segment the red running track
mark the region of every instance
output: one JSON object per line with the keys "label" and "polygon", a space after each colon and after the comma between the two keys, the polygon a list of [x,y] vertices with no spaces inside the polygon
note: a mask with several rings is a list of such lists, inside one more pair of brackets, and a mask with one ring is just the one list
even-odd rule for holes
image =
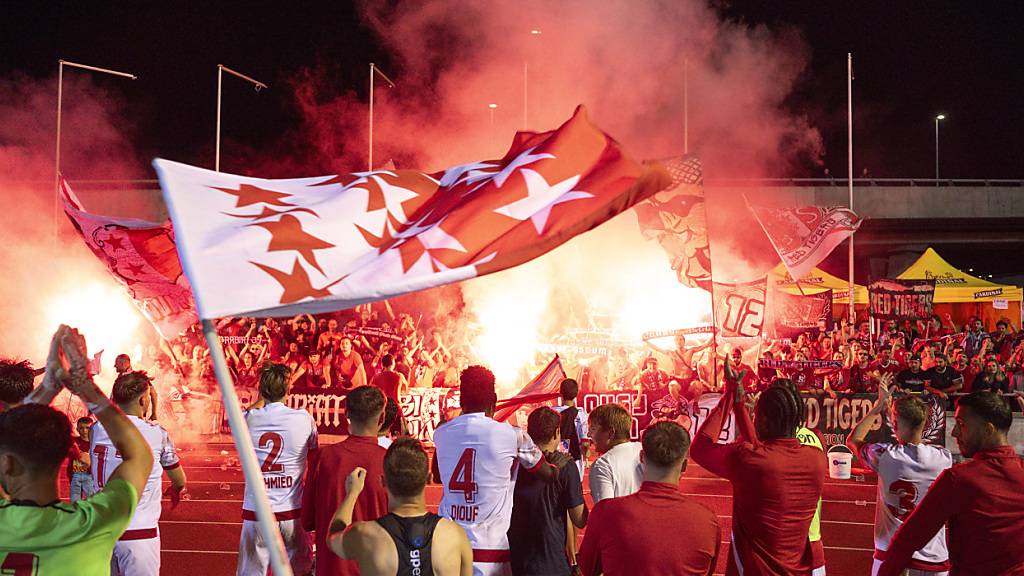
{"label": "red running track", "polygon": [[[191,500],[182,502],[174,511],[166,499],[160,527],[162,546],[162,573],[168,575],[197,574],[215,576],[235,574],[244,483],[240,468],[224,466],[226,459],[235,457],[233,444],[225,437],[200,445],[181,447],[180,456],[188,477]],[[859,576],[870,573],[875,492],[874,477],[847,481],[827,480],[824,493],[822,529],[827,561],[827,571],[830,576]],[[722,552],[716,574],[723,574],[729,547],[727,536],[731,530],[731,488],[728,482],[713,476],[705,470],[691,463],[680,485],[686,495],[708,506],[718,514],[723,526]],[[440,485],[429,485],[427,489],[427,503],[435,512],[441,495]],[[62,490],[68,490],[66,480]],[[322,442],[332,439],[321,437]]]}

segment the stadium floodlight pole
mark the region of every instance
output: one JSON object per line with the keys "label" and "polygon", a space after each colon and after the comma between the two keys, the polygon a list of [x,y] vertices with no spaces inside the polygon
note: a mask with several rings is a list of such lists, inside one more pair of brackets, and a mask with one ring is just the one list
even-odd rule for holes
{"label": "stadium floodlight pole", "polygon": [[279,528],[268,498],[261,470],[239,402],[213,320],[203,319],[202,324],[226,413],[247,486],[253,490],[255,509],[258,528],[264,541],[268,545],[271,567],[274,575],[293,576]]}
{"label": "stadium floodlight pole", "polygon": [[369,82],[369,121],[368,144],[368,171],[373,171],[373,150],[374,128],[374,80],[375,74],[379,74],[391,88],[395,88],[395,83],[371,61],[370,65]]}
{"label": "stadium floodlight pole", "polygon": [[[528,126],[528,63],[526,59],[524,59],[523,66],[523,130],[527,130]],[[538,36],[542,34],[542,31],[538,29],[531,29],[529,33],[533,36]]]}
{"label": "stadium floodlight pole", "polygon": [[943,114],[940,114],[935,117],[935,172],[936,186],[939,186],[939,179],[940,175],[939,166],[939,122],[947,117]]}
{"label": "stadium floodlight pole", "polygon": [[688,154],[688,71],[689,63],[688,58],[684,59],[683,82],[683,110],[684,116],[683,120],[684,128],[684,154]]}
{"label": "stadium floodlight pole", "polygon": [[220,173],[220,155],[221,133],[222,86],[222,75],[225,71],[233,75],[249,82],[253,85],[258,93],[261,89],[269,87],[267,85],[246,75],[231,69],[221,64],[218,64],[217,97],[216,130],[215,159],[215,171]]}
{"label": "stadium floodlight pole", "polygon": [[[848,127],[848,182],[849,208],[853,212],[854,206],[853,169],[853,132],[852,109],[852,82],[853,78],[852,53],[848,53],[847,97]],[[855,303],[854,258],[854,239],[855,233],[851,232],[849,239],[848,266],[849,289],[848,302],[848,316],[851,327],[856,323]]]}
{"label": "stadium floodlight pole", "polygon": [[59,228],[60,178],[61,143],[62,109],[62,95],[63,71],[65,66],[127,78],[135,80],[137,76],[123,72],[59,59],[57,107],[55,162],[55,183],[53,217],[53,239],[56,246]]}
{"label": "stadium floodlight pole", "polygon": [[495,142],[495,136],[494,132],[495,124],[495,111],[498,106],[496,103],[489,103],[488,106],[490,115],[489,146],[493,149]]}

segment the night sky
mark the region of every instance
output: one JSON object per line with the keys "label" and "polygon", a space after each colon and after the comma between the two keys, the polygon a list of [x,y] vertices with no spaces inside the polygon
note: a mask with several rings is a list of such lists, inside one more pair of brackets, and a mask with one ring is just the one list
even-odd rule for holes
{"label": "night sky", "polygon": [[[932,177],[934,169],[934,117],[938,112],[948,115],[941,129],[942,176],[953,178],[1022,178],[1024,157],[1024,70],[1020,26],[1024,19],[1024,2],[902,1],[764,1],[716,2],[717,9],[729,21],[797,30],[808,47],[810,64],[786,105],[793,111],[807,115],[825,137],[824,165],[837,175],[845,174],[845,53],[855,53],[855,147],[857,173],[866,168],[875,177]],[[297,116],[286,82],[306,66],[331,61],[337,90],[365,93],[367,63],[374,61],[401,75],[349,2],[286,2],[253,1],[244,3],[185,2],[22,2],[6,6],[0,25],[0,77],[10,79],[20,74],[41,79],[55,74],[58,57],[130,71],[141,77],[135,82],[95,75],[94,82],[124,96],[132,140],[138,144],[141,157],[164,156],[204,164],[212,157],[216,67],[219,62],[237,68],[271,85],[271,90],[257,94],[238,80],[226,85],[224,121],[233,137],[256,146],[293,125]],[[808,167],[796,176],[821,176],[821,167]]]}

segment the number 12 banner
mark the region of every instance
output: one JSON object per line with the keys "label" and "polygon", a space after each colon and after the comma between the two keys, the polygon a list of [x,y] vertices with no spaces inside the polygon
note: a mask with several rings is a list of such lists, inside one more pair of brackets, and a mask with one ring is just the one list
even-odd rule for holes
{"label": "number 12 banner", "polygon": [[765,319],[766,277],[749,282],[733,284],[713,282],[713,303],[718,334],[722,337],[761,337]]}

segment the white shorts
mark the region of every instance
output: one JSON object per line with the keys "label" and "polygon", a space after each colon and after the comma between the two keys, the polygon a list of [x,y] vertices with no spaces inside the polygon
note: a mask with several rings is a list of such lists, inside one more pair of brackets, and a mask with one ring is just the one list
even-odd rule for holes
{"label": "white shorts", "polygon": [[[945,571],[939,572],[927,571],[916,569],[909,569],[904,572],[908,576],[948,576],[949,572]],[[883,561],[876,559],[873,560],[872,576],[877,576],[879,570]]]}
{"label": "white shorts", "polygon": [[[243,520],[240,541],[239,560],[236,575],[241,576],[265,576],[270,566],[269,550],[264,541],[256,521]],[[311,573],[313,562],[311,543],[308,533],[302,528],[300,520],[281,520],[276,522],[281,532],[286,552],[293,572],[295,576],[304,576]]]}
{"label": "white shorts", "polygon": [[158,576],[160,572],[161,559],[160,552],[161,547],[159,536],[153,538],[119,541],[115,544],[111,559],[110,572],[112,576]]}
{"label": "white shorts", "polygon": [[497,563],[483,562],[473,562],[473,576],[511,576],[512,572],[511,571],[510,563],[506,562]]}

